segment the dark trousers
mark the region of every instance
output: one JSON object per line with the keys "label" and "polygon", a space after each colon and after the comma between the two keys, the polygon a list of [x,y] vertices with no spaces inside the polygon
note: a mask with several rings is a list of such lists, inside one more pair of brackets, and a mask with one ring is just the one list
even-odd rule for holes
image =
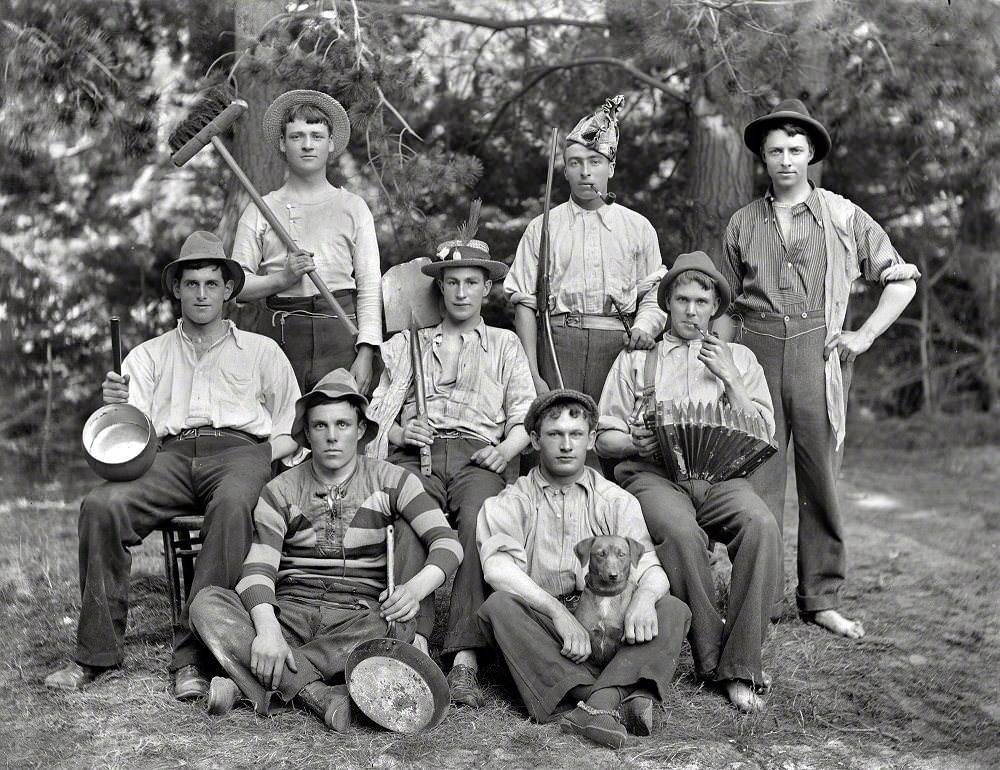
{"label": "dark trousers", "polygon": [[[329,682],[344,672],[349,654],[358,643],[387,636],[387,622],[380,617],[377,600],[348,593],[296,587],[296,592],[278,595],[276,611],[282,633],[292,652],[297,672],[286,669],[277,690],[266,689],[251,672],[251,649],[256,633],[253,621],[235,591],[211,587],[198,594],[191,606],[191,626],[228,675],[252,703],[258,714],[269,715],[275,695],[283,703],[289,703],[306,685],[316,681]],[[414,623],[395,624],[394,637],[409,642],[413,639]]]}
{"label": "dark trousers", "polygon": [[[689,639],[697,673],[704,678],[743,680],[762,683],[761,652],[769,624],[770,606],[781,576],[781,537],[774,517],[745,478],[711,484],[702,480],[677,483],[668,480],[657,466],[637,461],[624,461],[615,472],[619,483],[638,499],[659,558],[669,578],[672,594],[687,604],[692,614]],[[709,538],[726,545],[732,565],[730,593],[725,622],[716,608],[716,592],[709,561]]]}
{"label": "dark trousers", "polygon": [[[838,608],[846,571],[846,553],[842,519],[836,485],[842,454],[835,451],[835,440],[827,412],[823,354],[826,331],[822,310],[804,314],[785,316],[746,312],[744,316],[744,328],[739,341],[753,351],[764,370],[775,413],[777,453],[750,478],[758,493],[772,511],[782,529],[787,475],[787,453],[790,436],[793,442],[799,517],[797,551],[798,576],[797,605],[801,611],[812,612]],[[849,392],[852,370],[851,364],[842,364],[845,394]]]}
{"label": "dark trousers", "polygon": [[[445,513],[456,528],[465,556],[455,575],[442,653],[446,654],[487,646],[487,641],[480,630],[476,614],[485,597],[485,585],[476,542],[476,525],[483,502],[503,490],[505,483],[500,475],[473,464],[469,458],[486,444],[480,440],[462,438],[446,439],[438,438],[432,446],[432,476],[421,476],[418,451],[397,448],[387,460],[411,471],[421,480],[426,491]],[[423,603],[418,624],[421,629],[426,625],[426,607]]]}
{"label": "dark trousers", "polygon": [[82,502],[79,523],[79,558],[82,601],[75,658],[78,663],[95,666],[111,666],[121,664],[126,626],[131,555],[129,548],[137,545],[158,526],[179,515],[204,514],[202,550],[195,564],[192,586],[175,634],[171,671],[189,664],[210,665],[211,657],[188,631],[188,606],[191,598],[207,586],[234,587],[252,538],[252,513],[262,488],[271,478],[270,445],[252,445],[235,437],[206,437],[170,443],[157,454],[151,467],[140,479],[128,482],[106,482],[90,492]]}
{"label": "dark trousers", "polygon": [[612,660],[602,670],[589,661],[578,664],[560,654],[562,641],[549,618],[528,606],[523,600],[507,592],[495,592],[488,597],[478,613],[484,632],[501,651],[530,716],[539,722],[547,722],[558,712],[576,704],[562,701],[576,687],[588,688],[584,693],[574,692],[574,696],[586,698],[592,691],[612,687],[631,689],[642,687],[652,691],[662,700],[673,676],[690,617],[689,609],[678,599],[668,595],[657,601],[658,635],[649,642],[632,645],[623,643]]}
{"label": "dark trousers", "polygon": [[[350,368],[356,358],[355,343],[356,337],[348,335],[340,319],[306,315],[303,311],[332,316],[336,312],[320,297],[275,297],[267,298],[266,311],[260,314],[256,331],[277,341],[284,351],[294,370],[301,392],[306,394],[324,375],[337,368]],[[335,291],[334,296],[351,319],[355,319],[355,299],[352,290]]]}

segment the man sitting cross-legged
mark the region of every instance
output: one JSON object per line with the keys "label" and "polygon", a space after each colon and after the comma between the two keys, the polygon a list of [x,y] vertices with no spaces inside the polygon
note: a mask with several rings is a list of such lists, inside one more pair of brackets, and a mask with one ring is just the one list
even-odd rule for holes
{"label": "man sitting cross-legged", "polygon": [[[476,519],[484,500],[504,489],[503,470],[529,443],[522,422],[535,393],[525,353],[513,332],[485,325],[480,310],[494,280],[504,277],[506,265],[490,259],[487,244],[470,238],[441,245],[436,260],[421,269],[436,279],[445,315],[440,325],[418,331],[426,393],[427,416],[417,417],[409,350],[409,332],[399,333],[383,346],[384,372],[371,402],[389,442],[395,447],[387,459],[420,474],[419,448],[430,447],[432,476],[420,476],[426,490],[455,520],[463,548],[469,554],[456,573],[442,653],[455,655],[448,679],[453,702],[477,708],[484,704],[477,678],[478,663],[477,650],[488,645],[475,617],[486,593],[480,563],[475,556]],[[433,620],[422,612],[421,623]]]}
{"label": "man sitting cross-legged", "polygon": [[[636,499],[585,465],[587,452],[594,445],[598,411],[591,397],[574,390],[553,390],[535,399],[524,422],[539,456],[539,465],[498,495],[486,501],[479,517],[477,538],[485,579],[494,590],[478,611],[483,628],[501,650],[530,715],[541,723],[566,710],[560,728],[612,748],[621,748],[626,742],[626,728],[638,736],[651,734],[653,700],[662,699],[673,675],[691,614],[681,601],[668,595],[670,585],[654,551]],[[592,661],[590,636],[569,610],[584,586],[584,570],[573,550],[580,541],[600,535],[616,535],[635,539],[645,550],[633,571],[638,583],[625,615],[623,644],[603,668]]]}
{"label": "man sitting cross-legged", "polygon": [[[329,683],[343,673],[349,652],[360,642],[387,635],[387,621],[394,621],[396,637],[413,642],[418,604],[453,573],[462,559],[462,549],[444,517],[412,474],[388,463],[357,455],[358,442],[372,436],[376,426],[367,416],[368,403],[348,371],[337,368],[297,401],[292,436],[302,445],[312,448],[311,458],[267,484],[254,511],[255,536],[235,591],[213,588],[199,593],[191,607],[191,625],[231,678],[213,678],[207,707],[212,714],[229,712],[242,690],[259,714],[269,714],[274,696],[284,703],[292,702],[318,715],[330,730],[343,731],[351,725],[351,705],[346,685]],[[399,517],[411,527],[428,550],[425,565],[388,595],[385,527]]]}
{"label": "man sitting cross-legged", "polygon": [[[773,437],[774,425],[770,399],[763,372],[751,351],[741,345],[726,343],[706,334],[710,321],[725,312],[729,304],[729,288],[704,251],[680,255],[661,282],[657,298],[669,315],[670,329],[652,351],[621,354],[611,369],[600,403],[601,417],[597,447],[600,456],[624,459],[614,473],[624,488],[636,496],[675,595],[688,604],[692,613],[690,643],[698,676],[719,682],[733,705],[742,711],[757,711],[763,704],[754,687],[766,684],[761,665],[761,650],[768,626],[770,602],[781,576],[781,540],[775,518],[744,477],[712,483],[702,480],[670,481],[662,463],[651,461],[659,446],[656,436],[642,425],[639,411],[647,385],[654,384],[655,401],[684,401],[711,404],[721,400],[748,414],[759,414]],[[721,618],[715,605],[715,589],[708,558],[709,537],[726,545],[733,565],[727,618]]]}
{"label": "man sitting cross-legged", "polygon": [[[159,526],[182,514],[204,513],[203,546],[194,568],[190,597],[207,586],[234,586],[252,536],[251,512],[262,487],[271,478],[271,461],[291,454],[297,447],[289,435],[298,390],[293,371],[276,343],[264,336],[242,331],[222,317],[224,303],[237,296],[243,284],[243,270],[225,255],[221,241],[211,233],[198,231],[185,240],[178,258],[164,268],[161,281],[165,293],[179,300],[182,319],[175,328],[134,348],[123,361],[121,375],[109,371],[102,386],[105,404],[128,402],[149,416],[161,444],[151,467],[135,481],[103,483],[83,498],[79,520],[81,607],[74,661],[44,679],[49,688],[80,689],[123,660],[131,557],[129,550]],[[183,700],[201,698],[208,690],[207,672],[214,662],[189,631],[186,605],[175,633],[172,661],[176,698]]]}

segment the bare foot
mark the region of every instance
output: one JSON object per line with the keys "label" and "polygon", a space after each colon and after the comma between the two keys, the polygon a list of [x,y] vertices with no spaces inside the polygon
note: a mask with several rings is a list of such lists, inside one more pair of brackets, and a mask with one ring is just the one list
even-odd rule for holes
{"label": "bare foot", "polygon": [[425,654],[429,656],[429,649],[427,640],[424,636],[417,634],[414,638],[413,642],[413,646]]}
{"label": "bare foot", "polygon": [[815,612],[810,621],[835,634],[854,639],[862,638],[865,633],[863,626],[860,621],[853,621],[846,618],[836,610],[826,610]]}
{"label": "bare foot", "polygon": [[751,683],[737,679],[721,680],[720,684],[731,703],[738,711],[745,713],[753,713],[762,710],[765,704],[764,700],[756,694]]}

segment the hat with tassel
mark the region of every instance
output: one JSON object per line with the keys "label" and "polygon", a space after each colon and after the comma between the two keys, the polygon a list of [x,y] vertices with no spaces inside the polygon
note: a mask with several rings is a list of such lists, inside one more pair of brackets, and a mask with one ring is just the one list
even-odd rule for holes
{"label": "hat with tassel", "polygon": [[483,269],[491,281],[502,280],[509,269],[505,263],[490,259],[489,246],[483,241],[474,239],[478,226],[482,203],[481,199],[475,199],[470,206],[469,218],[458,229],[458,239],[449,240],[439,244],[431,263],[420,268],[423,273],[436,278],[441,276],[445,268],[474,267]]}
{"label": "hat with tassel", "polygon": [[619,137],[617,113],[623,108],[625,100],[624,95],[620,94],[610,98],[606,99],[602,107],[593,114],[587,116],[580,120],[571,132],[566,136],[566,143],[577,143],[604,156],[611,162],[615,162]]}

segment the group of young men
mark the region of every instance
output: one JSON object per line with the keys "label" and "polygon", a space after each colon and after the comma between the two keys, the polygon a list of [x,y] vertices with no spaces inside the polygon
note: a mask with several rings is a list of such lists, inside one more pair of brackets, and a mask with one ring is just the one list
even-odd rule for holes
{"label": "group of young men", "polygon": [[[846,566],[836,488],[851,363],[904,310],[919,274],[896,255],[882,229],[855,205],[808,182],[807,167],[830,151],[829,134],[797,101],[787,102],[745,127],[746,146],[763,160],[771,180],[767,194],[734,214],[716,260],[699,250],[663,266],[654,229],[646,218],[604,197],[615,167],[621,97],[611,99],[567,134],[563,155],[570,196],[549,218],[552,337],[566,387],[556,388],[537,351],[536,288],[542,217],[529,223],[510,268],[470,234],[442,244],[422,271],[434,280],[442,313],[440,324],[382,340],[379,264],[373,217],[362,199],[327,182],[327,164],[347,147],[350,127],[344,108],[325,93],[292,90],[275,100],[264,117],[264,133],[288,165],[287,182],[265,198],[300,247],[290,253],[253,205],[243,212],[231,260],[214,234],[196,231],[162,273],[164,291],[181,304],[178,327],[133,349],[102,386],[105,403],[131,402],[151,417],[161,446],[151,469],[135,481],[103,483],[83,500],[80,517],[81,611],[74,659],[45,679],[52,688],[80,689],[123,661],[131,548],[163,522],[184,513],[204,513],[203,542],[170,664],[177,699],[207,698],[209,712],[226,713],[243,697],[262,715],[290,703],[314,712],[330,729],[345,730],[355,717],[342,671],[356,643],[392,632],[425,652],[434,621],[433,592],[454,577],[441,654],[454,704],[480,708],[479,662],[488,649],[498,649],[531,716],[614,749],[652,729],[653,705],[664,696],[687,636],[699,679],[716,684],[738,710],[757,711],[769,681],[760,661],[769,621],[781,607],[785,449],[793,433],[800,513],[798,607],[807,619],[843,636],[860,637],[864,629],[837,611]],[[751,480],[679,481],[656,458],[659,443],[638,412],[647,398],[729,406],[761,419],[780,450]],[[623,535],[641,544],[619,650],[604,666],[592,661],[590,637],[571,612],[585,584],[585,566],[574,551],[579,542],[600,535]],[[842,330],[852,281],[861,274],[886,285],[876,310],[857,332]],[[726,546],[733,568],[726,616],[719,615],[708,554],[712,541]],[[516,334],[483,323],[482,303],[499,280],[514,309]],[[305,279],[316,269],[360,330],[353,340]],[[238,298],[267,304],[254,332],[224,319],[224,305]],[[396,527],[395,589],[388,592],[385,527]],[[705,332],[726,314],[738,321],[738,343]],[[508,470],[531,445],[538,464],[510,484]],[[311,449],[308,459],[272,479],[271,463]],[[586,463],[593,450],[615,464],[612,481]],[[415,343],[426,398],[418,400],[411,346]]]}

